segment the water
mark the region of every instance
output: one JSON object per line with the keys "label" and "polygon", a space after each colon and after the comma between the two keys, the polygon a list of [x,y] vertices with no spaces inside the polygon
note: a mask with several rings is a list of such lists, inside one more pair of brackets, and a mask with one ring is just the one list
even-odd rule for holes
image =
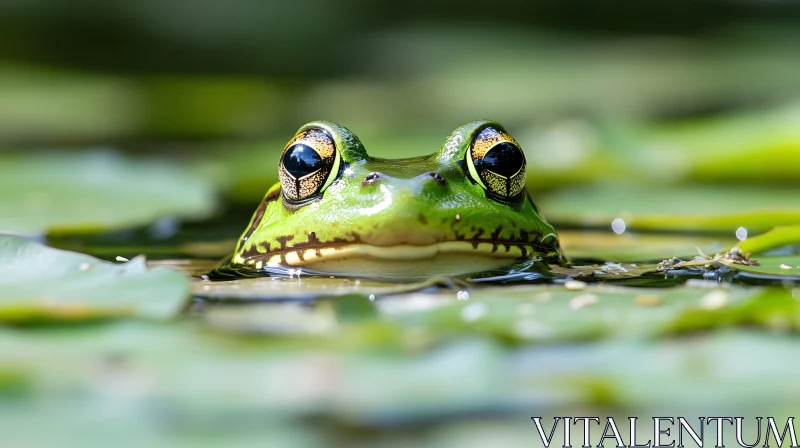
{"label": "water", "polygon": [[[134,229],[92,234],[48,237],[48,244],[95,255],[107,260],[146,254],[149,265],[179,270],[191,276],[191,296],[177,317],[162,322],[122,318],[100,324],[41,325],[35,329],[0,328],[0,359],[17,370],[0,369],[7,387],[32,402],[46,401],[66,426],[113,415],[135,422],[143,415],[156,417],[158,430],[168,420],[170,430],[202,436],[212,433],[226,441],[279,428],[289,437],[305,436],[342,441],[341,446],[399,438],[413,442],[413,437],[433,440],[430,446],[467,446],[471,438],[491,446],[498,435],[516,434],[521,446],[537,438],[530,416],[566,415],[640,417],[644,421],[659,415],[783,415],[796,409],[796,335],[800,328],[798,276],[743,272],[712,258],[685,266],[659,263],[675,254],[689,261],[699,252],[640,251],[664,243],[671,248],[676,238],[653,235],[630,241],[631,229],[618,236],[611,228],[572,229],[563,233],[572,264],[562,266],[530,261],[491,272],[400,281],[314,272],[301,268],[269,268],[268,276],[241,276],[218,267],[231,252],[252,211],[250,206],[230,209],[214,220],[199,222],[166,221]],[[622,243],[636,246],[636,256],[605,257],[585,248],[595,243],[607,253]],[[42,409],[14,404],[7,415],[39,423]],[[705,234],[703,247],[726,247]],[[784,261],[797,256],[790,250],[771,254]],[[99,306],[107,299],[100,289]]]}
{"label": "water", "polygon": [[[647,259],[632,263],[621,263],[610,260],[598,260],[594,257],[572,258],[568,265],[550,265],[537,260],[528,261],[497,270],[458,276],[438,276],[431,278],[391,279],[376,278],[368,272],[358,276],[316,271],[301,267],[266,267],[259,271],[241,272],[226,267],[226,261],[252,211],[248,206],[231,206],[211,220],[196,222],[180,222],[169,219],[136,228],[89,234],[50,235],[47,242],[52,246],[91,254],[103,259],[113,260],[118,256],[129,258],[145,253],[151,265],[166,267],[188,273],[195,281],[194,297],[216,303],[250,301],[313,300],[317,298],[351,293],[381,296],[404,294],[414,291],[459,290],[504,285],[513,286],[562,285],[573,280],[593,284],[651,288],[680,288],[689,281],[723,285],[793,287],[800,283],[800,268],[797,276],[782,272],[778,275],[743,271],[721,263],[710,263],[706,266],[671,267],[658,265],[664,259]],[[590,241],[608,229],[570,229],[570,238],[578,237]],[[791,247],[768,254],[794,254]],[[659,235],[647,234],[644,241],[654,241]]]}

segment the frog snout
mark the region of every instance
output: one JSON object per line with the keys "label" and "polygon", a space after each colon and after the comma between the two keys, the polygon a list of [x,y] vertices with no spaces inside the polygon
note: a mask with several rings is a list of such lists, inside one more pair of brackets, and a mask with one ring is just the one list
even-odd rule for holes
{"label": "frog snout", "polygon": [[[432,181],[443,185],[447,183],[446,179],[437,172],[430,171],[419,175],[409,180],[413,182],[416,181],[421,181],[423,182]],[[366,175],[362,181],[362,186],[367,186],[372,185],[382,180],[386,180],[390,176],[377,172],[371,172]]]}
{"label": "frog snout", "polygon": [[381,174],[377,172],[372,172],[368,174],[367,174],[363,180],[361,185],[366,186],[371,185],[375,183],[381,178]]}
{"label": "frog snout", "polygon": [[432,180],[440,184],[445,184],[446,180],[437,172],[427,172],[417,177],[423,178],[421,179],[426,180]]}

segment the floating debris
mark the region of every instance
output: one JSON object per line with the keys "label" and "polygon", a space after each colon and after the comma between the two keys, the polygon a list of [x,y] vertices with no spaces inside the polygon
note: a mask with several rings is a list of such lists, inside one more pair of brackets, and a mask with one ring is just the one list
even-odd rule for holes
{"label": "floating debris", "polygon": [[672,257],[674,258],[667,259],[660,262],[657,266],[657,271],[663,271],[678,267],[683,263],[686,262],[676,257]]}
{"label": "floating debris", "polygon": [[743,254],[741,250],[737,247],[733,247],[729,252],[725,254],[723,258],[726,260],[732,261],[736,264],[751,266],[757,266],[759,265],[758,261],[754,260],[750,260],[750,253]]}
{"label": "floating debris", "polygon": [[115,259],[116,261],[121,262],[129,262],[130,260],[124,257],[120,256],[116,256]]}
{"label": "floating debris", "polygon": [[590,305],[596,304],[598,301],[598,296],[594,294],[582,294],[571,299],[570,304],[570,308],[574,310],[580,309]]}
{"label": "floating debris", "polygon": [[585,282],[577,280],[569,280],[564,283],[565,288],[569,290],[580,290],[586,288],[587,284]]}
{"label": "floating debris", "polygon": [[792,269],[792,266],[791,266],[784,264],[780,264],[780,269],[789,270],[787,269]]}
{"label": "floating debris", "polygon": [[[615,275],[628,274],[629,270],[619,263],[610,262],[606,262],[605,264],[599,266],[599,269],[594,270],[593,274],[597,276],[610,275]],[[635,265],[630,265],[628,266],[632,267]]]}
{"label": "floating debris", "polygon": [[744,254],[738,247],[734,247],[728,252],[711,256],[706,255],[699,251],[700,255],[695,257],[690,260],[685,261],[675,257],[660,262],[657,266],[657,271],[664,271],[676,268],[701,267],[716,269],[723,266],[723,259],[725,264],[734,264],[748,266],[759,266],[758,260],[750,260],[750,253]]}
{"label": "floating debris", "polygon": [[663,304],[662,298],[656,295],[650,294],[640,294],[635,297],[635,301],[637,305],[645,307],[652,307],[659,306]]}

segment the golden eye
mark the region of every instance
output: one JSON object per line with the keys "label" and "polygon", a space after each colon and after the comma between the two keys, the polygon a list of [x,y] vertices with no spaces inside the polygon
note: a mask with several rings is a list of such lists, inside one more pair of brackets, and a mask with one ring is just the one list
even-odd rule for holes
{"label": "golden eye", "polygon": [[288,200],[297,202],[312,198],[320,194],[337,178],[340,165],[340,157],[333,139],[325,131],[318,129],[307,129],[299,133],[287,144],[281,156],[279,172],[279,177],[283,193]]}
{"label": "golden eye", "polygon": [[466,161],[469,173],[473,180],[489,192],[503,199],[513,198],[521,194],[524,189],[526,176],[526,164],[524,155],[518,143],[508,134],[488,126],[475,136],[466,155]]}

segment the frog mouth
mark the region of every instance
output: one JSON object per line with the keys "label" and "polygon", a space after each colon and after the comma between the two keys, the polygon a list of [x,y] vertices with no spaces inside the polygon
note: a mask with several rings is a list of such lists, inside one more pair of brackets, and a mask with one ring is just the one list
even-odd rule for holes
{"label": "frog mouth", "polygon": [[262,253],[253,251],[245,254],[243,258],[233,261],[258,269],[281,266],[305,266],[311,268],[321,267],[323,264],[344,266],[357,265],[353,260],[362,260],[366,270],[374,270],[377,264],[386,263],[394,265],[412,264],[425,265],[425,263],[414,263],[422,261],[461,257],[465,262],[472,263],[481,260],[493,260],[492,265],[500,263],[506,265],[515,260],[529,259],[534,254],[547,258],[558,257],[558,251],[550,244],[531,241],[484,239],[442,241],[424,245],[403,244],[389,245],[376,245],[360,242],[345,242],[337,244],[313,244],[303,243]]}

